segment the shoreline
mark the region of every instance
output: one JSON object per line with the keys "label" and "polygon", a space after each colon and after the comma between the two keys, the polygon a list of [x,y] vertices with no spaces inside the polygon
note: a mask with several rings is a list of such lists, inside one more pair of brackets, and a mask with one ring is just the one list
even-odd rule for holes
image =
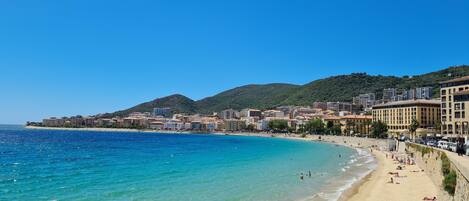
{"label": "shoreline", "polygon": [[[317,142],[322,143],[327,143],[350,148],[355,150],[360,149],[364,150],[372,156],[376,166],[364,175],[357,175],[357,180],[350,184],[343,184],[344,190],[337,189],[338,196],[336,200],[341,201],[348,201],[350,197],[358,193],[358,188],[366,182],[381,164],[374,154],[371,154],[369,148],[373,147],[383,148],[383,144],[384,140],[379,140],[370,138],[366,138],[342,136],[309,135],[302,137],[297,134],[288,134],[258,133],[234,132],[216,132],[212,133],[207,133],[213,135],[223,135],[257,137],[270,137]],[[74,128],[52,127],[23,126],[27,129],[48,130],[84,131],[111,132],[125,132],[148,133],[173,134],[199,134],[195,132],[179,131],[157,130],[144,129],[146,130],[117,128]]]}
{"label": "shoreline", "polygon": [[[354,181],[350,183],[346,183],[339,185],[335,192],[331,192],[331,189],[319,189],[321,193],[331,194],[338,193],[337,198],[335,195],[333,200],[344,201],[379,201],[386,198],[386,201],[416,200],[420,200],[424,197],[436,196],[438,192],[438,188],[431,181],[430,177],[425,173],[420,171],[421,169],[416,165],[409,165],[403,170],[399,172],[406,176],[402,178],[395,178],[396,184],[388,184],[391,177],[387,172],[396,172],[397,163],[390,159],[391,152],[388,152],[388,141],[381,139],[367,138],[344,136],[316,135],[306,135],[304,138],[297,134],[250,133],[240,132],[215,132],[206,134],[215,135],[250,136],[261,137],[269,137],[327,143],[333,144],[339,146],[343,146],[357,150],[362,150],[368,153],[373,159],[376,165],[370,169],[368,173],[363,174],[362,172],[353,176]],[[49,127],[41,127],[25,126],[26,129],[91,131],[112,132],[130,132],[149,133],[172,134],[198,134],[197,132],[179,131],[123,129],[115,128],[71,128]],[[306,200],[330,200],[321,197],[317,198],[312,197]],[[399,153],[392,152],[392,153],[402,156],[406,153]],[[335,183],[332,179],[330,183]],[[339,179],[336,183],[341,183]]]}

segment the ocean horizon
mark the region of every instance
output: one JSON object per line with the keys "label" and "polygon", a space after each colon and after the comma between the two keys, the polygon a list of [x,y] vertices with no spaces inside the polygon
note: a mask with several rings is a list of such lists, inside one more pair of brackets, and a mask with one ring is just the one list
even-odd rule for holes
{"label": "ocean horizon", "polygon": [[21,126],[0,126],[0,200],[166,200],[202,200],[206,201],[225,200],[337,200],[341,192],[374,168],[375,162],[370,154],[362,150],[332,144],[299,140],[245,136],[227,136],[204,134],[167,134],[149,133],[49,130],[25,129]]}

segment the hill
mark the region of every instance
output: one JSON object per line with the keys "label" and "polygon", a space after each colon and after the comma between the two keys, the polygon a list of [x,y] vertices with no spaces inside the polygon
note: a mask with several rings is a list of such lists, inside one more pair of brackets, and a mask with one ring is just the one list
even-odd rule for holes
{"label": "hill", "polygon": [[197,102],[197,107],[199,108],[199,112],[204,113],[209,113],[215,111],[220,111],[224,109],[230,108],[237,109],[237,110],[250,107],[255,108],[263,109],[278,106],[282,103],[282,101],[289,97],[289,95],[301,87],[301,86],[289,84],[280,84],[276,84],[256,85],[248,85],[236,88],[223,92],[211,97],[205,98]]}
{"label": "hill", "polygon": [[123,110],[112,113],[108,113],[101,115],[103,117],[126,116],[133,112],[152,112],[153,108],[158,107],[168,107],[172,108],[172,113],[188,113],[190,114],[198,112],[195,102],[191,99],[185,96],[178,94],[173,95],[161,98],[158,98],[154,100],[137,105],[128,109]]}
{"label": "hill", "polygon": [[281,84],[281,83],[258,85],[247,85],[228,90],[213,96],[198,101],[194,101],[182,95],[178,94],[157,99],[144,103],[138,105],[131,108],[113,113],[105,114],[108,116],[119,116],[126,115],[132,112],[150,112],[155,107],[169,107],[173,108],[174,112],[178,112],[191,114],[196,113],[209,113],[231,108],[239,110],[245,108],[257,108],[262,109],[271,108],[282,105],[310,105],[315,101],[351,101],[353,97],[363,93],[367,93],[372,92],[376,93],[379,99],[382,95],[383,88],[397,88],[401,90],[418,87],[429,86],[434,87],[434,96],[438,98],[439,94],[438,83],[442,81],[455,78],[469,75],[469,65],[460,66],[450,67],[439,71],[413,76],[407,76],[399,77],[393,76],[371,75],[364,73],[355,73],[348,75],[341,75],[313,81],[304,85]]}

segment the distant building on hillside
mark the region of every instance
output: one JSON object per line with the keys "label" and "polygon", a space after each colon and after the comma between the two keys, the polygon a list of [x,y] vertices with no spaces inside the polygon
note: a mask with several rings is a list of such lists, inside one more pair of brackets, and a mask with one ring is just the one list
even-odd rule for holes
{"label": "distant building on hillside", "polygon": [[327,110],[329,110],[339,113],[337,112],[343,111],[347,111],[352,112],[352,105],[351,103],[343,102],[327,102]]}
{"label": "distant building on hillside", "polygon": [[396,88],[386,88],[388,89],[383,89],[383,96],[382,98],[383,102],[388,102],[393,101],[393,99],[397,94]]}
{"label": "distant building on hillside", "polygon": [[357,105],[361,105],[366,110],[371,109],[372,106],[375,105],[376,99],[376,97],[374,93],[368,93],[364,94],[360,94],[359,96],[353,98],[353,104]]}
{"label": "distant building on hillside", "polygon": [[263,112],[264,116],[263,114],[264,118],[267,117],[272,117],[281,118],[285,117],[285,115],[283,111],[277,110],[267,110]]}
{"label": "distant building on hillside", "polygon": [[158,116],[167,117],[165,118],[170,117],[171,113],[171,108],[167,107],[163,107],[165,108],[154,108],[153,111],[153,116],[157,117]]}
{"label": "distant building on hillside", "polygon": [[432,87],[419,87],[421,88],[416,88],[416,99],[431,99],[432,97]]}
{"label": "distant building on hillside", "polygon": [[323,102],[319,102],[317,101],[313,103],[313,108],[316,109],[327,110],[327,103]]}
{"label": "distant building on hillside", "polygon": [[239,112],[235,110],[231,109],[227,109],[222,111],[218,114],[219,118],[224,119],[222,120],[231,119],[235,119],[239,118]]}
{"label": "distant building on hillside", "polygon": [[259,110],[255,109],[248,109],[250,108],[241,110],[240,115],[240,117],[258,117],[260,118],[262,114],[263,113]]}
{"label": "distant building on hillside", "polygon": [[410,90],[406,90],[402,93],[403,99],[404,100],[412,100],[416,99],[416,90],[414,89],[408,89]]}

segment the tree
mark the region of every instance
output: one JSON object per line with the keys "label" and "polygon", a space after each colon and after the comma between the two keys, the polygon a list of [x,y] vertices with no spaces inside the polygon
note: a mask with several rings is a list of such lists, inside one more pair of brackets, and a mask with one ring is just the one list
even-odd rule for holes
{"label": "tree", "polygon": [[326,133],[328,134],[332,134],[332,128],[334,127],[334,123],[331,121],[327,121],[326,126]]}
{"label": "tree", "polygon": [[286,120],[282,120],[276,119],[277,120],[273,120],[269,121],[269,125],[268,123],[269,128],[275,131],[286,131],[284,130],[288,129],[288,122]]}
{"label": "tree", "polygon": [[409,131],[410,131],[412,135],[412,139],[415,140],[415,137],[416,131],[419,127],[420,125],[418,121],[414,118],[413,118],[411,123],[409,127]]}
{"label": "tree", "polygon": [[254,124],[249,124],[246,128],[247,131],[251,131],[251,132],[255,130],[256,128]]}
{"label": "tree", "polygon": [[334,125],[331,129],[331,134],[336,135],[337,135],[341,134],[342,130],[341,131],[341,126],[339,125]]}
{"label": "tree", "polygon": [[306,127],[306,128],[309,133],[318,134],[323,134],[325,130],[325,126],[322,120],[320,119],[315,119],[307,122]]}
{"label": "tree", "polygon": [[387,138],[387,133],[388,129],[387,125],[384,122],[380,121],[376,121],[372,123],[371,128],[371,135],[376,138]]}

